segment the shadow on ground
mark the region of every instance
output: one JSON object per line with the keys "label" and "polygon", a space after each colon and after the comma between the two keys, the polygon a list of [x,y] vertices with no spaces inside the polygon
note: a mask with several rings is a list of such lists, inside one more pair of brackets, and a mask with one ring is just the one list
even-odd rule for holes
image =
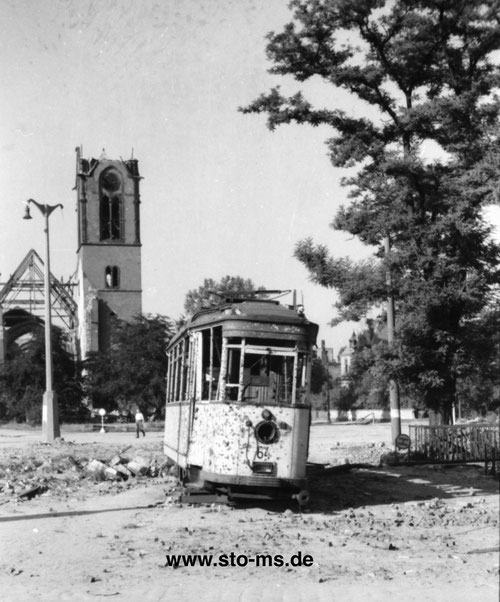
{"label": "shadow on ground", "polygon": [[386,467],[344,465],[332,467],[317,465],[309,465],[308,470],[311,511],[327,513],[341,510],[347,508],[428,500],[436,498],[448,499],[470,495],[482,495],[497,494],[499,487],[498,477],[484,474],[484,467],[480,465],[429,465]]}

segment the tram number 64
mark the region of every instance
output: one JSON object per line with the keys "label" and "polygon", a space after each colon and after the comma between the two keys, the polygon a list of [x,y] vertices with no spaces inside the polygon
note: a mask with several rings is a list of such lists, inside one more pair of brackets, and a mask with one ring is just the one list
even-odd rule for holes
{"label": "tram number 64", "polygon": [[269,449],[266,447],[262,447],[258,446],[256,455],[259,460],[265,459],[269,459],[270,457]]}

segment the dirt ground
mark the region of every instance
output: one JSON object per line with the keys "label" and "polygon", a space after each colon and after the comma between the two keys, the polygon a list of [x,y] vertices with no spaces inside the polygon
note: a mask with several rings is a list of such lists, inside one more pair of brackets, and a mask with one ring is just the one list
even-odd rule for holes
{"label": "dirt ground", "polygon": [[[236,506],[178,504],[174,478],[163,473],[162,432],[148,432],[146,438],[136,439],[134,433],[63,433],[64,441],[54,446],[41,445],[39,431],[0,429],[0,599],[5,600],[94,600],[104,598],[147,601],[220,600],[247,602],[317,600],[352,601],[363,600],[498,601],[499,592],[499,478],[485,474],[483,465],[452,466],[379,466],[380,455],[389,450],[390,425],[318,425],[312,425],[309,472],[311,501],[308,510],[301,513],[297,502],[240,504]],[[107,462],[119,452],[131,459],[139,455],[153,465],[152,476],[132,477],[125,481],[96,481],[87,475],[86,466],[92,458]],[[212,554],[218,566],[167,567],[166,554]],[[284,566],[259,566],[251,560],[262,554],[282,555]],[[235,566],[224,566],[220,555],[224,553]],[[296,566],[300,555],[307,560],[308,566]]]}

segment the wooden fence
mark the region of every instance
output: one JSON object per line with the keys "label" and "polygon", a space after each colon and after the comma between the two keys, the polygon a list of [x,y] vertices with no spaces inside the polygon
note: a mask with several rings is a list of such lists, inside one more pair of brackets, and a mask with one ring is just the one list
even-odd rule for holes
{"label": "wooden fence", "polygon": [[409,425],[409,433],[411,441],[411,457],[415,460],[421,459],[432,462],[453,462],[460,463],[464,462],[487,461],[492,457],[498,457],[500,449],[500,431],[498,425],[455,425],[435,426]]}

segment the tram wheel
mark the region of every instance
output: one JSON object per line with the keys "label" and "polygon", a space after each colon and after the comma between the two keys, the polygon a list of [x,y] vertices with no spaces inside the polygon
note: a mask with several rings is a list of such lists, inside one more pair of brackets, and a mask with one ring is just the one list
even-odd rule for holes
{"label": "tram wheel", "polygon": [[310,495],[308,490],[302,490],[296,494],[292,495],[292,499],[294,499],[298,502],[299,506],[300,511],[301,510],[307,507],[309,503],[310,499]]}
{"label": "tram wheel", "polygon": [[181,484],[184,484],[186,480],[186,473],[185,469],[184,469],[178,465],[176,465],[172,467],[171,475],[176,477]]}

